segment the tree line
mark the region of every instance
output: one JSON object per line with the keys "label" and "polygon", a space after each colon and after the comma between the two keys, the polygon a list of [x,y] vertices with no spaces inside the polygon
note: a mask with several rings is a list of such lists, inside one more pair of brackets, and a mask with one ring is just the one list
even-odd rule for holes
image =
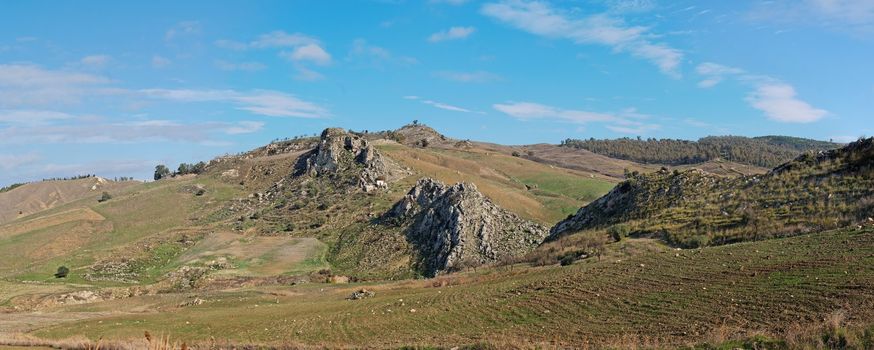
{"label": "tree line", "polygon": [[805,152],[832,149],[841,146],[837,143],[782,136],[745,137],[737,136],[708,136],[695,141],[675,139],[636,138],[602,139],[567,139],[561,142],[560,146],[586,150],[602,155],[642,163],[675,165],[694,164],[719,159],[756,166],[772,168],[789,161]]}
{"label": "tree line", "polygon": [[164,178],[172,177],[189,174],[199,174],[204,172],[206,168],[207,164],[202,161],[200,162],[191,164],[187,163],[182,163],[178,166],[176,171],[171,171],[166,165],[160,164],[156,166],[153,178],[157,181]]}

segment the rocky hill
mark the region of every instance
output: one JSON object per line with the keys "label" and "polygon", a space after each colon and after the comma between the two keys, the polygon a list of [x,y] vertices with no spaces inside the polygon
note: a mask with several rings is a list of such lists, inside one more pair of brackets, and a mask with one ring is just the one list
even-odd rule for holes
{"label": "rocky hill", "polygon": [[385,218],[394,221],[404,228],[406,236],[419,253],[417,268],[427,275],[432,276],[444,271],[495,262],[507,258],[520,256],[533,249],[543,241],[547,232],[546,228],[521,218],[499,207],[477,190],[475,185],[468,183],[459,183],[451,187],[429,178],[425,178],[418,181],[415,187],[386,214]]}
{"label": "rocky hill", "polygon": [[326,176],[336,178],[352,175],[355,179],[356,185],[366,192],[381,188],[385,188],[390,180],[395,180],[406,174],[394,161],[383,156],[363,137],[338,128],[329,128],[322,132],[320,141],[315,148],[298,158],[295,168],[295,175]]}
{"label": "rocky hill", "polygon": [[560,222],[551,229],[551,239],[581,231],[613,228],[613,232],[660,237],[675,245],[684,246],[698,246],[793,235],[840,227],[867,220],[874,212],[874,139],[865,139],[853,143],[841,149],[805,154],[762,175],[725,178],[712,175],[699,170],[679,171],[664,170],[648,174],[633,173],[605,196],[580,209],[577,213]]}

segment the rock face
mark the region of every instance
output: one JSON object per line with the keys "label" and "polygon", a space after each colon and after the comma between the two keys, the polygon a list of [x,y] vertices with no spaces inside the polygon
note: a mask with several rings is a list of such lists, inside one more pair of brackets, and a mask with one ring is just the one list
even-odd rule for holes
{"label": "rock face", "polygon": [[363,138],[340,128],[330,128],[323,131],[319,142],[315,149],[306,153],[300,157],[295,168],[295,175],[330,176],[350,172],[357,176],[357,185],[367,192],[386,187],[388,182],[397,178],[403,173],[400,167],[391,160],[383,156]]}
{"label": "rock face", "polygon": [[503,258],[525,254],[540,244],[547,234],[547,230],[540,225],[523,219],[499,207],[477,190],[475,185],[467,183],[460,183],[450,187],[436,180],[426,178],[420,180],[387,214],[388,218],[399,220],[406,225],[407,238],[419,251],[418,267],[426,276],[434,276],[443,271],[462,268],[466,265],[478,265],[496,261]]}

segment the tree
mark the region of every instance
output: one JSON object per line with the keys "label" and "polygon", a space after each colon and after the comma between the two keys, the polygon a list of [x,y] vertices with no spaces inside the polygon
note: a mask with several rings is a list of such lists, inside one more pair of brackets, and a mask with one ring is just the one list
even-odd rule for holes
{"label": "tree", "polygon": [[69,272],[69,268],[68,268],[65,266],[61,266],[59,267],[58,267],[57,271],[54,275],[55,278],[65,278],[68,276]]}
{"label": "tree", "polygon": [[104,202],[110,200],[112,197],[109,193],[104,191],[101,196],[98,200],[98,202]]}
{"label": "tree", "polygon": [[413,120],[413,124],[412,122],[413,125],[418,125],[419,123],[419,121],[417,120]]}
{"label": "tree", "polygon": [[171,174],[170,170],[165,166],[165,165],[161,164],[156,166],[154,174],[154,180],[159,180],[163,178],[165,178]]}

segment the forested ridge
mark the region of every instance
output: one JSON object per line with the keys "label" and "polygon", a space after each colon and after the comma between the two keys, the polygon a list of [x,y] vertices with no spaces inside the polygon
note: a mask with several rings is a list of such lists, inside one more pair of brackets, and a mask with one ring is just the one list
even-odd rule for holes
{"label": "forested ridge", "polygon": [[837,148],[841,145],[831,142],[784,136],[743,137],[739,136],[708,136],[695,141],[675,139],[636,138],[602,139],[569,139],[562,141],[561,146],[587,150],[602,155],[642,163],[675,165],[694,164],[719,159],[757,166],[772,168],[789,161],[808,151],[817,151]]}

